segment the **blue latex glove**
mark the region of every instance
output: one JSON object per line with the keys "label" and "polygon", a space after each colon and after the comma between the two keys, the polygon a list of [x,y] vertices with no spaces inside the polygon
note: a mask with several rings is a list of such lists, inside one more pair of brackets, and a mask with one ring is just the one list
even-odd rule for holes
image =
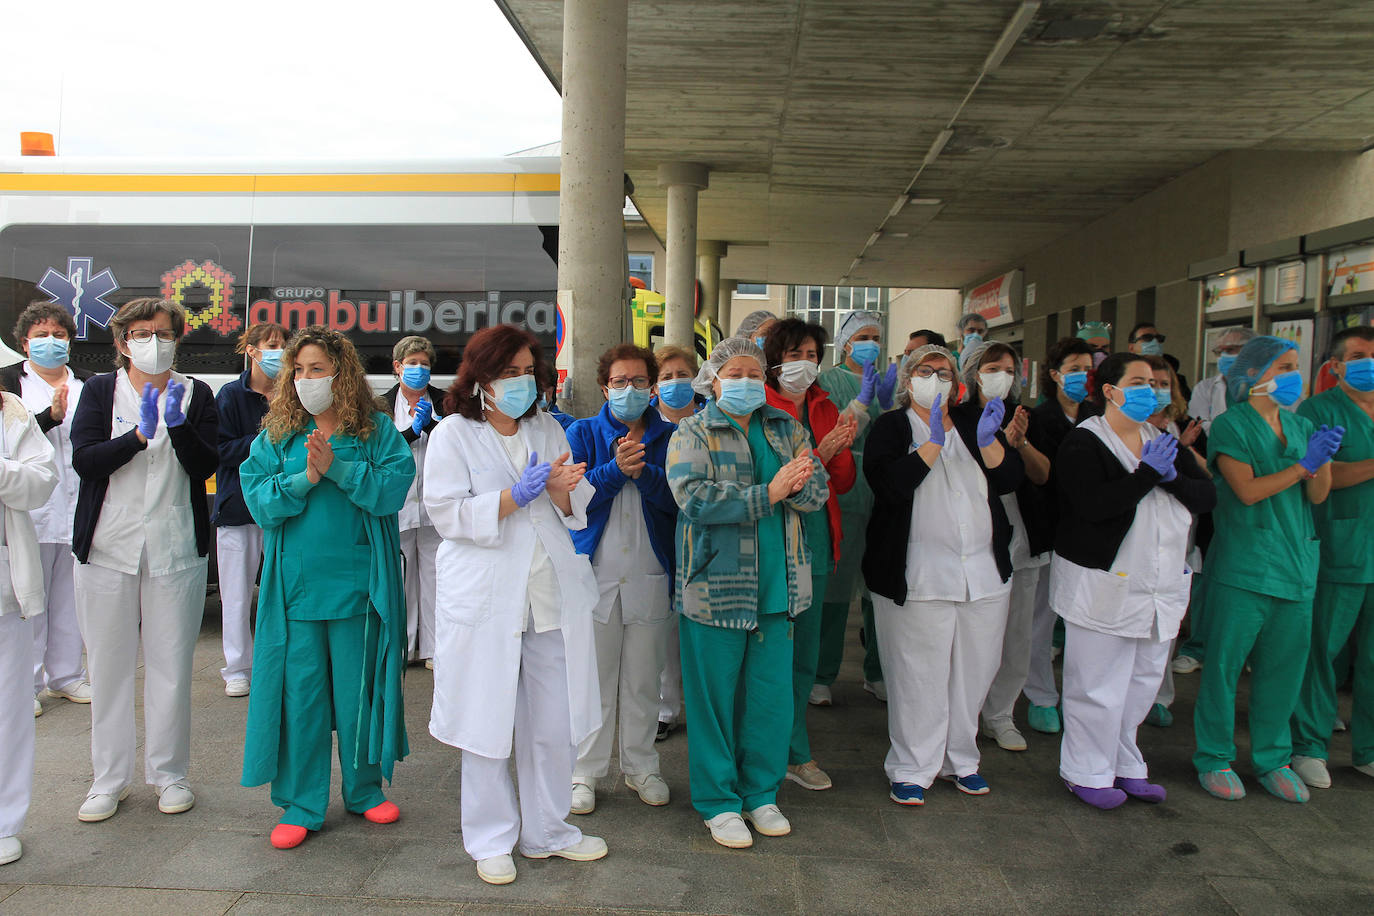
{"label": "blue latex glove", "polygon": [[151,440],[156,433],[158,425],[158,392],[151,383],[145,383],[142,394],[140,405],[140,417],[138,429],[147,440]]}
{"label": "blue latex glove", "polygon": [[548,463],[540,463],[537,454],[532,452],[520,479],[511,489],[512,497],[518,506],[525,507],[544,491],[552,466]]}
{"label": "blue latex glove", "polygon": [[1308,472],[1314,474],[1324,465],[1332,459],[1338,450],[1345,432],[1344,428],[1339,426],[1331,428],[1323,424],[1309,439],[1305,456],[1299,462]]}
{"label": "blue latex glove", "polygon": [[186,416],[182,408],[182,399],[185,392],[185,386],[170,378],[166,387],[166,397],[163,416],[168,429],[182,425],[186,421]]}
{"label": "blue latex glove", "polygon": [[872,363],[864,363],[862,367],[862,378],[860,391],[857,397],[858,401],[865,406],[870,405],[875,397],[878,381],[877,373]]}
{"label": "blue latex glove", "polygon": [[1163,481],[1168,482],[1174,480],[1178,474],[1174,464],[1178,449],[1178,442],[1176,438],[1168,433],[1146,442],[1142,447],[1141,458],[1141,464],[1148,466],[1160,474]]}
{"label": "blue latex glove", "polygon": [[943,394],[937,394],[930,409],[930,442],[940,446],[944,445],[946,441],[946,431],[944,427],[944,413],[942,405]]}
{"label": "blue latex glove", "polygon": [[876,393],[881,408],[886,411],[892,407],[894,390],[895,390],[898,367],[895,363],[888,367],[887,371],[881,380],[877,382]]}
{"label": "blue latex glove", "polygon": [[428,424],[433,414],[433,405],[426,397],[419,400],[414,409],[414,415],[412,423],[412,431],[418,436]]}
{"label": "blue latex glove", "polygon": [[1001,428],[1005,413],[1005,402],[998,398],[989,401],[983,410],[977,425],[977,443],[980,448],[989,446],[996,441],[996,434]]}

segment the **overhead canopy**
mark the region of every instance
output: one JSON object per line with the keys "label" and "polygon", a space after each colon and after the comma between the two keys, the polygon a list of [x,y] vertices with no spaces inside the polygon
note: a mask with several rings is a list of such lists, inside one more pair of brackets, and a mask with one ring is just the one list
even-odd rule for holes
{"label": "overhead canopy", "polygon": [[[1362,150],[1374,141],[1374,96],[1368,66],[1374,52],[1374,7],[1365,0],[1243,0],[1228,3],[1136,0],[1023,4],[1009,0],[695,0],[673,3],[630,0],[626,144],[626,169],[636,185],[635,203],[649,225],[663,233],[667,197],[656,181],[657,166],[666,161],[698,162],[710,167],[710,188],[700,195],[698,237],[730,243],[721,276],[760,282],[910,287],[960,287],[1127,203],[1227,149]],[[562,56],[562,4],[548,0],[496,0],[557,86]]]}

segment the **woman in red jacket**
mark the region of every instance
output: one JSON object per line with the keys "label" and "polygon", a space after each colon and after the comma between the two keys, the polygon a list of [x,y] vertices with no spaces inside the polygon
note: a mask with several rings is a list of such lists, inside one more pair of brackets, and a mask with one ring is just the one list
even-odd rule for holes
{"label": "woman in red jacket", "polygon": [[766,391],[768,404],[788,411],[804,425],[816,445],[814,451],[829,474],[829,494],[824,511],[806,514],[807,538],[812,555],[813,604],[795,618],[793,639],[794,715],[787,778],[809,790],[829,789],[833,783],[812,758],[806,724],[808,698],[815,679],[820,647],[821,607],[826,589],[826,580],[840,552],[840,512],[837,496],[848,491],[856,480],[856,466],[849,448],[857,428],[853,416],[842,416],[816,380],[828,335],[823,327],[790,318],[776,323],[768,332],[764,348],[767,362]]}

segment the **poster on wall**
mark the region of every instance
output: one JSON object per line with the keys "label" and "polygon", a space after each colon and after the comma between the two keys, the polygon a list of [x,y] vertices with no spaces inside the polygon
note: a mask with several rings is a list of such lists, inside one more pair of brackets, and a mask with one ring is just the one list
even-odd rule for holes
{"label": "poster on wall", "polygon": [[985,319],[990,328],[1011,323],[1014,320],[1012,310],[1014,302],[1018,307],[1022,284],[1022,271],[1014,270],[971,289],[965,294],[963,302],[963,312],[977,314]]}
{"label": "poster on wall", "polygon": [[1360,246],[1331,252],[1328,256],[1327,278],[1328,294],[1334,296],[1366,291],[1374,287],[1374,246]]}
{"label": "poster on wall", "polygon": [[1255,268],[1211,277],[1204,280],[1203,295],[1204,310],[1208,313],[1228,311],[1243,308],[1253,309],[1256,303],[1259,269]]}
{"label": "poster on wall", "polygon": [[1292,341],[1298,348],[1299,367],[1304,377],[1305,397],[1311,390],[1308,380],[1313,378],[1314,362],[1314,323],[1312,319],[1298,319],[1272,323],[1270,332],[1273,336]]}
{"label": "poster on wall", "polygon": [[1275,270],[1273,302],[1277,305],[1287,305],[1299,303],[1305,298],[1306,277],[1305,262],[1297,261],[1277,266]]}

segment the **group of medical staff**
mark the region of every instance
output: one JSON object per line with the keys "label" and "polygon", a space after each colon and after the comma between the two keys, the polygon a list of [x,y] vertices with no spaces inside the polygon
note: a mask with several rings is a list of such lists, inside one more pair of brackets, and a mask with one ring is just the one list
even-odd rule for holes
{"label": "group of medical staff", "polygon": [[[792,832],[777,799],[784,782],[818,792],[834,785],[808,740],[807,708],[832,706],[851,608],[860,608],[865,690],[887,705],[889,799],[918,807],[938,778],[971,797],[992,791],[980,770],[979,734],[1010,753],[1028,748],[1013,711],[1024,693],[1030,730],[1061,735],[1059,775],[1068,793],[1096,808],[1166,800],[1136,743],[1139,726],[1172,722],[1173,677],[1200,670],[1194,763],[1206,792],[1233,801],[1246,793],[1234,768],[1237,686],[1248,669],[1251,772],[1268,793],[1296,803],[1333,784],[1327,761],[1338,687],[1353,673],[1352,764],[1374,777],[1374,549],[1366,521],[1374,502],[1374,327],[1351,327],[1334,336],[1329,363],[1338,385],[1308,398],[1293,344],[1237,327],[1218,340],[1219,373],[1187,391],[1153,324],[1132,328],[1127,351],[1110,353],[1111,328],[1095,322],[1049,347],[1036,406],[1023,407],[1020,355],[968,314],[955,350],[933,329],[912,333],[899,360],[884,357],[882,313],[847,312],[835,329],[756,311],[701,362],[688,350],[619,344],[600,356],[596,378],[605,406],[584,420],[557,412],[546,354],[528,330],[504,324],[474,333],[448,390],[430,384],[436,351],[424,337],[403,337],[392,350],[395,386],[378,400],[349,338],[325,327],[250,326],[238,343],[248,368],[218,393],[173,368],[187,316],[176,302],[143,297],[124,304],[111,321],[116,371],[92,376],[67,365],[75,324],[60,304],[36,302],[20,315],[0,403],[0,691],[0,864],[17,859],[32,784],[34,727],[44,697],[91,704],[92,785],[77,814],[83,823],[110,819],[136,784],[135,666],[144,657],[144,777],[167,815],[189,810],[191,660],[204,604],[210,537],[217,542],[226,695],[248,698],[242,784],[265,785],[282,812],[269,843],[290,850],[324,827],[335,734],[345,809],[379,825],[401,818],[383,788],[408,752],[401,679],[408,664],[434,669],[429,733],[461,752],[461,841],[486,883],[515,881],[515,856],[591,861],[607,855],[607,843],[577,826],[617,776],[649,807],[672,799],[655,744],[686,724],[689,798],[715,843],[733,849]],[[1062,622],[1062,689],[1052,663]],[[213,512],[204,488],[217,475]]]}

